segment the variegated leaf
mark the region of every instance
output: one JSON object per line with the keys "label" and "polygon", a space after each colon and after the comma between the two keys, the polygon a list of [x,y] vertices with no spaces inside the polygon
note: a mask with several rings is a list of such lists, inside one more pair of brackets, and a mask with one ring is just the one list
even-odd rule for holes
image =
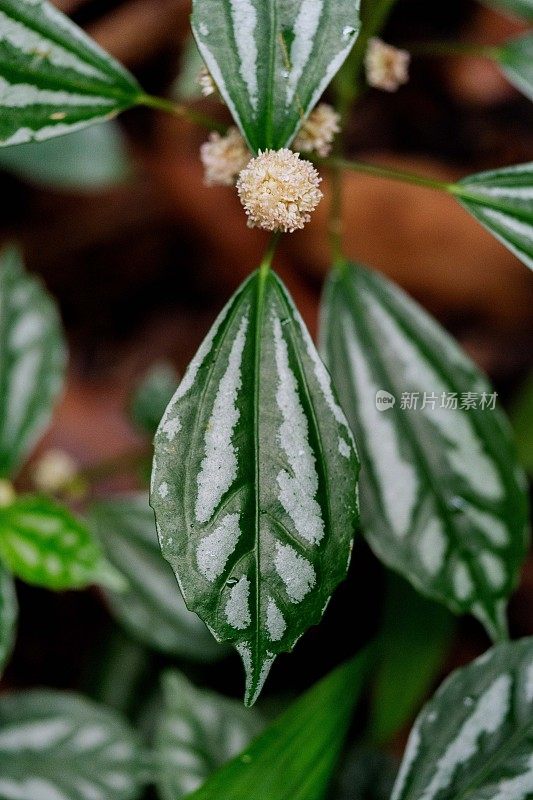
{"label": "variegated leaf", "polygon": [[136,736],[120,716],[77,695],[53,691],[28,691],[2,695],[0,699],[0,797],[4,800],[134,800],[141,792],[139,773],[140,749]]}
{"label": "variegated leaf", "polygon": [[455,800],[462,797],[471,800],[529,800],[533,795],[533,639],[528,639],[500,644],[468,666],[453,673],[423,710],[414,725],[392,795],[392,800]]}
{"label": "variegated leaf", "polygon": [[0,676],[5,665],[10,655],[14,641],[17,615],[17,603],[15,587],[13,579],[9,572],[0,564]]}
{"label": "variegated leaf", "polygon": [[130,406],[130,414],[135,424],[141,429],[153,436],[157,429],[166,408],[175,391],[179,381],[175,368],[169,362],[160,362],[153,365],[142,378],[133,395]]}
{"label": "variegated leaf", "polygon": [[[533,102],[533,34],[529,33],[525,35],[510,41],[498,49],[498,61],[507,79],[521,92],[529,99]],[[533,196],[529,203],[533,203]]]}
{"label": "variegated leaf", "polygon": [[198,613],[220,641],[230,640],[241,653],[247,674],[246,702],[251,705],[258,695],[276,655],[289,650],[310,625],[319,623],[331,593],[346,574],[357,517],[356,489],[358,463],[352,435],[332,389],[330,378],[318,355],[301,318],[277,276],[261,269],[248,279],[229,302],[201,346],[169,406],[156,436],[151,501],[155,511],[163,553],[174,567],[188,607]]}
{"label": "variegated leaf", "polygon": [[192,27],[202,56],[228,106],[253,151],[286,147],[291,143],[302,122],[310,112],[350,52],[359,31],[359,0],[268,0],[193,0]]}
{"label": "variegated leaf", "polygon": [[23,496],[8,506],[0,508],[0,558],[14,574],[28,583],[46,587],[55,590],[83,588],[95,582],[115,588],[124,588],[124,580],[105,559],[97,542],[90,533],[67,509],[44,497]]}
{"label": "variegated leaf", "polygon": [[49,422],[53,406],[62,388],[66,361],[66,350],[57,309],[53,301],[46,293],[38,280],[26,274],[18,251],[10,246],[0,254],[0,478],[13,474],[27,456]]}
{"label": "variegated leaf", "polygon": [[501,11],[514,17],[518,17],[533,22],[533,0],[481,0],[487,5]]}
{"label": "variegated leaf", "polygon": [[91,507],[89,519],[109,560],[128,581],[128,588],[122,591],[108,591],[107,595],[113,614],[134,637],[151,647],[169,654],[200,661],[212,661],[225,656],[225,649],[218,644],[198,617],[187,609],[171,568],[162,556],[158,543],[153,512],[149,505],[147,495],[141,494],[94,503]]}
{"label": "variegated leaf", "polygon": [[533,270],[533,163],[504,168],[467,177],[451,188],[459,201],[474,217],[521,260],[527,266]]}
{"label": "variegated leaf", "polygon": [[47,0],[0,0],[0,146],[42,140],[78,129],[99,120],[111,117],[135,104],[142,96],[142,91],[132,76]]}
{"label": "variegated leaf", "polygon": [[323,353],[332,373],[343,406],[357,434],[363,467],[361,477],[361,515],[363,531],[375,552],[388,565],[405,576],[419,591],[441,602],[457,613],[473,613],[494,637],[505,635],[505,602],[515,586],[528,544],[525,478],[517,463],[506,420],[495,405],[496,397],[486,379],[445,331],[395,285],[372,271],[347,264],[329,280],[325,296],[322,329]]}
{"label": "variegated leaf", "polygon": [[261,719],[254,710],[244,709],[240,703],[212,692],[199,690],[178,672],[169,672],[163,677],[164,708],[158,723],[155,746],[156,782],[161,800],[179,800],[198,788],[219,768],[242,751],[259,732],[263,726]]}

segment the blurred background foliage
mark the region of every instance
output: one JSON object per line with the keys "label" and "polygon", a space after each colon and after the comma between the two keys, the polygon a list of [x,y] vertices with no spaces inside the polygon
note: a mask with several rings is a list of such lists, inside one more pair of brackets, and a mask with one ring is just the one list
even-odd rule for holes
{"label": "blurred background foliage", "polygon": [[[52,447],[67,450],[81,465],[127,463],[130,453],[148,452],[154,405],[164,404],[220,306],[257,263],[265,244],[262,232],[248,230],[240,204],[230,189],[205,189],[197,151],[206,134],[188,124],[147,110],[135,110],[111,123],[39,145],[1,151],[1,196],[10,198],[1,216],[0,238],[21,240],[29,270],[40,274],[59,302],[72,351],[67,389],[40,452]],[[491,376],[515,426],[521,461],[533,471],[532,282],[527,270],[447,196],[354,174],[345,174],[346,248],[348,256],[383,270],[435,314]],[[309,631],[292,656],[277,660],[262,710],[267,717],[380,631],[381,661],[372,696],[359,714],[369,719],[369,751],[363,759],[386,786],[394,769],[370,748],[394,737],[397,753],[414,712],[446,672],[486,649],[485,635],[473,620],[453,624],[447,613],[416,596],[404,583],[387,575],[362,541],[358,541],[349,580],[336,592],[322,625]],[[19,585],[21,614],[15,654],[2,680],[2,689],[39,685],[80,690],[150,724],[150,708],[161,670],[177,666],[198,683],[239,697],[241,673],[236,657],[219,648],[185,616],[180,622],[198,639],[184,648],[169,634],[153,638],[153,624],[168,612],[154,596],[130,602],[91,591],[61,595]],[[414,58],[411,82],[394,95],[367,91],[351,117],[346,141],[351,155],[448,179],[533,158],[533,109],[502,77],[492,63],[474,57]],[[194,96],[196,68],[188,34],[189,3],[184,0],[63,0],[57,4],[134,73],[151,93]],[[429,3],[424,0],[399,0],[383,38],[397,45],[440,39],[496,44],[520,33],[524,26],[470,0]],[[317,303],[329,260],[325,234],[327,197],[307,229],[284,240],[275,263],[313,332],[316,328]],[[125,510],[105,500],[114,492],[143,489],[147,470],[114,475],[105,469],[98,474],[91,518],[111,561],[135,578],[137,561],[154,560],[155,542],[137,518],[128,541],[101,531]],[[511,631],[517,637],[533,633],[533,564],[530,560],[511,608]],[[359,770],[362,752],[352,752],[340,781],[340,795],[357,772],[362,796],[381,796],[385,790]],[[212,115],[224,117],[224,109],[214,101],[202,101]],[[402,609],[401,621],[391,622],[391,608]],[[160,581],[173,580],[169,568]],[[167,566],[156,559],[155,572]],[[142,379],[142,392],[131,398]]]}

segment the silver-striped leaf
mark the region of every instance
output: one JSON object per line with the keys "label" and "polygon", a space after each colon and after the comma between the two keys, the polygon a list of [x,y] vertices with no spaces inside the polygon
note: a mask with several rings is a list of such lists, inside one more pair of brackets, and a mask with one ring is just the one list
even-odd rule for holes
{"label": "silver-striped leaf", "polygon": [[319,623],[333,590],[346,575],[357,518],[356,484],[359,466],[352,435],[323,365],[302,320],[277,275],[260,269],[241,286],[222,312],[197,353],[164,416],[156,436],[151,498],[156,515],[162,552],[174,568],[188,607],[199,614],[219,641],[229,641],[240,651],[247,675],[245,703],[254,703],[277,654],[289,651],[310,625]]}
{"label": "silver-striped leaf", "polygon": [[193,0],[192,28],[201,54],[232,114],[253,151],[284,148],[291,143],[299,128],[347,57],[357,37],[359,29],[359,0],[268,0]]}
{"label": "silver-striped leaf", "polygon": [[533,22],[533,0],[482,0],[484,4],[503,12],[514,17],[522,18],[531,22]]}
{"label": "silver-striped leaf", "polygon": [[97,121],[112,117],[135,104],[143,94],[135,79],[117,62],[47,0],[0,0],[0,146],[39,141],[75,130]]}
{"label": "silver-striped leaf", "polygon": [[533,270],[533,162],[526,164],[518,165],[482,173],[468,177],[455,184],[452,190],[461,204],[486,228],[527,266]]}
{"label": "silver-striped leaf", "polygon": [[212,661],[225,655],[225,649],[218,644],[198,617],[187,609],[171,568],[163,558],[158,544],[153,510],[149,506],[147,494],[140,494],[92,503],[89,513],[89,522],[109,560],[127,580],[129,586],[123,591],[108,590],[106,594],[113,614],[132,636],[154,649],[173,655],[199,661]]}
{"label": "silver-striped leaf", "polygon": [[163,709],[159,718],[155,741],[155,765],[156,783],[161,800],[179,800],[198,788],[219,768],[242,751],[264,726],[257,713],[251,709],[244,709],[240,703],[209,691],[198,689],[179,672],[168,672],[163,677]]}
{"label": "silver-striped leaf", "polygon": [[528,542],[525,477],[516,460],[507,421],[498,409],[489,410],[496,399],[487,380],[451,338],[426,312],[391,282],[376,273],[348,263],[330,277],[324,299],[321,337],[324,356],[333,376],[343,406],[354,429],[361,454],[361,518],[363,532],[379,559],[409,580],[417,590],[447,605],[454,613],[473,613],[495,638],[506,635],[505,609],[507,598],[516,585]]}
{"label": "silver-striped leaf", "polygon": [[324,800],[347,734],[351,718],[367,679],[370,666],[369,651],[365,650],[348,662],[340,666],[308,690],[258,736],[243,752],[212,775],[201,788],[189,796],[190,800]]}
{"label": "silver-striped leaf", "polygon": [[[529,99],[533,102],[533,34],[529,33],[525,35],[511,40],[498,49],[498,62],[506,78],[521,92]],[[533,196],[530,202],[533,202]]]}
{"label": "silver-striped leaf", "polygon": [[80,522],[65,508],[45,497],[21,496],[8,506],[0,508],[0,558],[12,573],[26,582],[59,591],[69,589],[81,589],[95,583],[119,589],[124,588],[125,582],[121,575],[107,562],[97,541],[86,526]]}
{"label": "silver-striped leaf", "polygon": [[8,660],[11,653],[14,642],[18,609],[15,586],[12,577],[5,567],[0,563],[0,677],[4,667]]}
{"label": "silver-striped leaf", "polygon": [[26,274],[19,252],[12,246],[0,253],[0,478],[12,475],[28,455],[49,422],[54,405],[62,389],[66,362],[66,349],[57,307],[38,280]]}
{"label": "silver-striped leaf", "polygon": [[529,800],[533,795],[533,638],[499,644],[468,666],[457,670],[450,676],[420,714],[412,730],[391,800],[455,800],[462,797],[471,800]]}
{"label": "silver-striped leaf", "polygon": [[0,797],[4,800],[133,800],[140,795],[140,777],[139,772],[140,748],[136,736],[123,719],[115,713],[80,696],[64,692],[35,690],[2,695],[0,699]]}

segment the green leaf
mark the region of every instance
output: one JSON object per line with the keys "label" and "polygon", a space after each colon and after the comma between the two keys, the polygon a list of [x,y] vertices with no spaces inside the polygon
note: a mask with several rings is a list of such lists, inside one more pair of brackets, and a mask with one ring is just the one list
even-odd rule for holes
{"label": "green leaf", "polygon": [[0,564],[0,675],[11,653],[15,637],[17,614],[17,603],[16,592],[14,582],[8,571]]}
{"label": "green leaf", "polygon": [[204,341],[169,406],[156,436],[151,502],[155,510],[163,553],[175,569],[188,607],[197,612],[220,641],[231,641],[241,654],[247,674],[246,704],[254,703],[277,654],[290,650],[309,626],[319,622],[332,592],[346,575],[357,518],[356,489],[358,462],[351,432],[334,395],[332,384],[301,318],[277,275],[262,269],[251,276],[233,296]]}
{"label": "green leaf", "polygon": [[337,669],[309,690],[260,735],[245,751],[212,776],[199,790],[190,796],[190,800],[260,800],[323,800],[345,738],[353,709],[357,702],[365,682],[369,664],[367,653],[365,652]]}
{"label": "green leaf", "polygon": [[212,661],[224,655],[225,651],[214,639],[199,618],[187,609],[172,571],[163,558],[158,544],[153,511],[149,506],[147,496],[145,494],[94,503],[90,510],[90,522],[109,560],[128,581],[128,588],[123,591],[109,591],[107,595],[113,614],[133,636],[149,646],[166,653],[201,661]]}
{"label": "green leaf", "polygon": [[181,101],[189,101],[201,99],[203,97],[199,80],[200,72],[204,66],[204,62],[192,33],[186,40],[182,50],[180,67],[180,72],[173,84],[172,91],[172,96]]}
{"label": "green leaf", "polygon": [[391,800],[455,800],[462,797],[471,800],[525,800],[531,798],[533,790],[533,638],[498,645],[468,666],[454,672],[420,714],[412,731]]}
{"label": "green leaf", "polygon": [[137,426],[152,435],[155,434],[166,408],[176,390],[179,380],[177,373],[174,367],[167,362],[159,362],[149,369],[136,389],[132,398],[130,411],[132,419]]}
{"label": "green leaf", "polygon": [[62,138],[0,148],[0,168],[14,174],[30,183],[59,190],[80,192],[99,191],[115,185],[128,178],[131,167],[125,141],[117,122],[108,122],[79,130]]}
{"label": "green leaf", "polygon": [[56,590],[83,588],[94,583],[123,588],[124,580],[105,560],[98,544],[87,528],[75,519],[68,510],[44,497],[25,496],[18,499],[11,505],[0,509],[0,557],[11,571],[25,582]]}
{"label": "green leaf", "polygon": [[408,579],[418,591],[441,602],[457,613],[473,613],[494,637],[505,635],[505,600],[516,585],[528,543],[525,477],[517,464],[508,424],[498,409],[489,410],[496,398],[489,383],[446,332],[394,284],[372,271],[346,264],[330,278],[325,295],[322,329],[323,350],[344,407],[356,433],[361,453],[361,515],[363,532],[379,559]]}
{"label": "green leaf", "polygon": [[28,455],[48,424],[54,404],[62,389],[66,360],[66,350],[57,309],[53,300],[45,291],[39,281],[25,273],[19,252],[10,246],[0,254],[0,478],[12,475]]}
{"label": "green leaf", "polygon": [[212,692],[199,690],[180,673],[168,672],[163,677],[164,707],[158,726],[155,747],[158,791],[162,800],[178,800],[198,788],[219,768],[243,750],[260,731],[263,726],[259,716],[252,710],[243,708],[241,704]]}
{"label": "green leaf", "polygon": [[527,266],[533,270],[533,162],[527,164],[519,165],[482,173],[463,179],[452,188],[459,202],[486,228]]}
{"label": "green leaf", "polygon": [[388,741],[415,717],[443,667],[444,658],[450,648],[454,628],[453,619],[448,611],[441,606],[422,597],[395,575],[389,574],[383,619],[379,635],[379,660],[374,672],[374,686],[371,710],[371,738],[379,744]]}
{"label": "green leaf", "polygon": [[512,16],[522,18],[527,20],[533,22],[533,0],[483,0],[484,4],[490,7],[494,8]]}
{"label": "green leaf", "polygon": [[498,49],[498,61],[507,79],[521,92],[529,99],[533,101],[533,34],[529,33],[525,35],[510,41]]}
{"label": "green leaf", "polygon": [[0,701],[0,797],[4,800],[133,800],[140,794],[139,775],[140,749],[136,737],[120,716],[77,695],[52,691],[29,691],[2,695]]}
{"label": "green leaf", "polygon": [[97,121],[112,117],[135,104],[143,93],[133,77],[65,16],[46,0],[0,0],[0,134],[0,145],[20,144],[34,140],[40,141],[78,129]]}
{"label": "green leaf", "polygon": [[359,31],[359,0],[304,0],[300,2],[280,0],[193,0],[192,28],[202,56],[230,110],[253,151],[284,148],[291,143],[303,121],[310,112],[350,52]]}
{"label": "green leaf", "polygon": [[533,372],[513,401],[510,412],[510,418],[517,447],[519,460],[531,477],[533,477]]}

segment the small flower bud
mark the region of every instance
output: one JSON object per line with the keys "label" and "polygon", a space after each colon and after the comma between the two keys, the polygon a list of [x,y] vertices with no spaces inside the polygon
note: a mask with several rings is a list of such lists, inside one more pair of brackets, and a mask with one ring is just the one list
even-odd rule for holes
{"label": "small flower bud", "polygon": [[407,51],[398,49],[385,43],[378,38],[371,38],[369,44],[365,59],[367,81],[370,86],[390,92],[395,92],[402,85],[408,82],[409,76],[410,55]]}
{"label": "small flower bud", "polygon": [[201,92],[204,97],[208,97],[212,95],[217,93],[217,88],[212,76],[205,64],[200,70],[199,74],[197,79],[201,89]]}
{"label": "small flower bud", "polygon": [[16,497],[15,489],[10,481],[2,479],[0,482],[0,508],[4,508],[10,505],[15,501]]}
{"label": "small flower bud", "polygon": [[238,193],[247,215],[249,227],[259,227],[265,230],[291,232],[303,228],[310,219],[310,213],[316,208],[323,195],[319,188],[321,180],[317,171],[311,163],[300,159],[300,155],[286,148],[278,151],[267,150],[251,160],[247,167],[240,174],[237,183]]}
{"label": "small flower bud", "polygon": [[326,157],[330,154],[335,135],[340,132],[340,116],[329,104],[323,103],[315,108],[307,119],[303,124],[292,146],[295,151],[311,152],[315,152],[322,157]]}
{"label": "small flower bud", "polygon": [[55,493],[64,490],[73,480],[77,473],[77,464],[73,458],[67,453],[61,450],[49,450],[41,457],[34,467],[33,472],[33,481],[36,488],[41,491],[48,493]]}
{"label": "small flower bud", "polygon": [[215,132],[211,133],[208,141],[201,146],[200,155],[205,171],[205,184],[209,186],[217,185],[232,186],[241,170],[247,165],[251,158],[251,154],[243,138],[237,128],[231,127],[225,137]]}

